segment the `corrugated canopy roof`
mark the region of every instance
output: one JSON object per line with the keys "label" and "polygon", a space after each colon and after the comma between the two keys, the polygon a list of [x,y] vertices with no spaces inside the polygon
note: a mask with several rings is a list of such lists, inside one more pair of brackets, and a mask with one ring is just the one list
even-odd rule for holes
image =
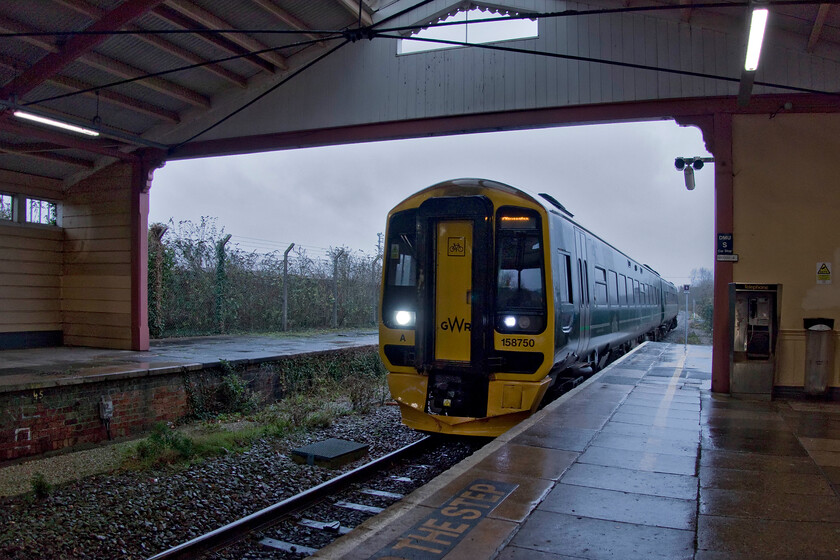
{"label": "corrugated canopy roof", "polygon": [[[147,147],[165,150],[190,138],[184,123],[216,118],[212,112],[218,99],[244,105],[256,95],[348,37],[348,30],[372,25],[382,4],[391,11],[426,3],[418,0],[365,0],[360,8],[358,0],[40,0],[36,2],[0,2],[0,152],[0,169],[61,179],[70,184],[120,156]],[[821,42],[840,43],[840,8],[834,3],[772,3],[773,25],[801,36],[803,52],[812,50]],[[11,113],[18,108],[101,131],[100,138],[88,139],[17,119]],[[523,13],[523,3],[468,1],[445,4],[445,9],[423,19],[418,15],[418,27],[444,18],[455,11],[479,7],[497,13]],[[710,4],[697,5],[684,0],[670,0],[650,5],[678,5],[686,22],[696,13],[721,11]],[[595,5],[626,7],[630,2],[593,0]],[[534,2],[535,10],[545,2]]]}

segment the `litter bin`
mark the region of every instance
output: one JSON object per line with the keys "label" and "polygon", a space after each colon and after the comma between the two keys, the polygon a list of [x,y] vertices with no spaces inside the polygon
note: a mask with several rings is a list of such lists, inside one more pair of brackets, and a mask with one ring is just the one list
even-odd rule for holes
{"label": "litter bin", "polygon": [[828,381],[832,373],[833,367],[834,343],[833,332],[834,320],[825,318],[806,318],[803,325],[806,330],[806,344],[805,393],[809,395],[826,395]]}

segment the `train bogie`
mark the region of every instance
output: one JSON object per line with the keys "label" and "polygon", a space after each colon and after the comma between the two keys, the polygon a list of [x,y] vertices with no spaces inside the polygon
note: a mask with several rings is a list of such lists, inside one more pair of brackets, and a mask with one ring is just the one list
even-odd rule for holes
{"label": "train bogie", "polygon": [[499,435],[535,411],[558,373],[575,365],[601,366],[613,354],[646,335],[673,324],[668,294],[677,290],[647,266],[642,266],[573,221],[565,208],[545,194],[543,200],[507,185],[478,179],[464,179],[437,184],[405,200],[389,214],[380,311],[380,353],[389,373],[389,387],[407,425],[426,431],[475,435]]}

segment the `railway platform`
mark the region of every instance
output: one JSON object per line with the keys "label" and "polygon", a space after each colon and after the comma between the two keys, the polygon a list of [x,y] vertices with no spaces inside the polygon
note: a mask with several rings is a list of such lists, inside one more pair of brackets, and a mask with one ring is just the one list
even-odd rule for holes
{"label": "railway platform", "polygon": [[376,332],[368,330],[281,337],[259,336],[221,336],[155,340],[148,352],[141,352],[75,347],[66,347],[0,351],[0,409],[3,413],[0,423],[0,462],[21,459],[99,443],[112,439],[135,437],[148,431],[156,422],[177,420],[189,411],[189,390],[216,385],[228,367],[235,368],[251,386],[265,396],[277,396],[278,382],[270,367],[292,360],[350,352],[359,347],[374,347],[378,338]]}
{"label": "railway platform", "polygon": [[4,392],[92,382],[106,378],[162,374],[185,369],[194,370],[217,366],[223,361],[233,364],[258,363],[288,356],[378,344],[378,334],[373,330],[338,332],[300,336],[277,337],[232,335],[162,339],[152,341],[150,350],[143,352],[82,347],[54,347],[0,351],[0,392]]}
{"label": "railway platform", "polygon": [[840,406],[835,403],[739,400],[710,394],[711,347],[647,342],[429,484],[316,554],[317,558],[368,559],[471,559],[528,560],[668,558],[706,560],[760,558],[835,559],[840,557]]}

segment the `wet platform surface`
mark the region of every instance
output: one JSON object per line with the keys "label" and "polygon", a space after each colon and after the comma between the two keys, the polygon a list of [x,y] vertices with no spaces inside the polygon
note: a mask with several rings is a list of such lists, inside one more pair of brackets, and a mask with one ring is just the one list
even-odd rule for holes
{"label": "wet platform surface", "polygon": [[223,360],[235,365],[259,363],[286,356],[378,344],[378,334],[373,330],[338,332],[278,338],[265,336],[218,336],[153,340],[149,351],[142,352],[76,347],[63,347],[0,351],[0,392],[100,381],[104,378],[126,377],[162,374],[186,370],[191,371],[216,366]]}
{"label": "wet platform surface", "polygon": [[[742,401],[710,394],[711,348],[658,343],[647,343],[457,466],[406,499],[316,555],[325,558],[498,559],[502,560],[621,559],[837,559],[840,553],[840,406],[830,403]],[[492,499],[513,485],[514,490],[496,503]],[[460,510],[451,507],[453,497],[458,497]],[[479,512],[474,517],[463,509]]]}

